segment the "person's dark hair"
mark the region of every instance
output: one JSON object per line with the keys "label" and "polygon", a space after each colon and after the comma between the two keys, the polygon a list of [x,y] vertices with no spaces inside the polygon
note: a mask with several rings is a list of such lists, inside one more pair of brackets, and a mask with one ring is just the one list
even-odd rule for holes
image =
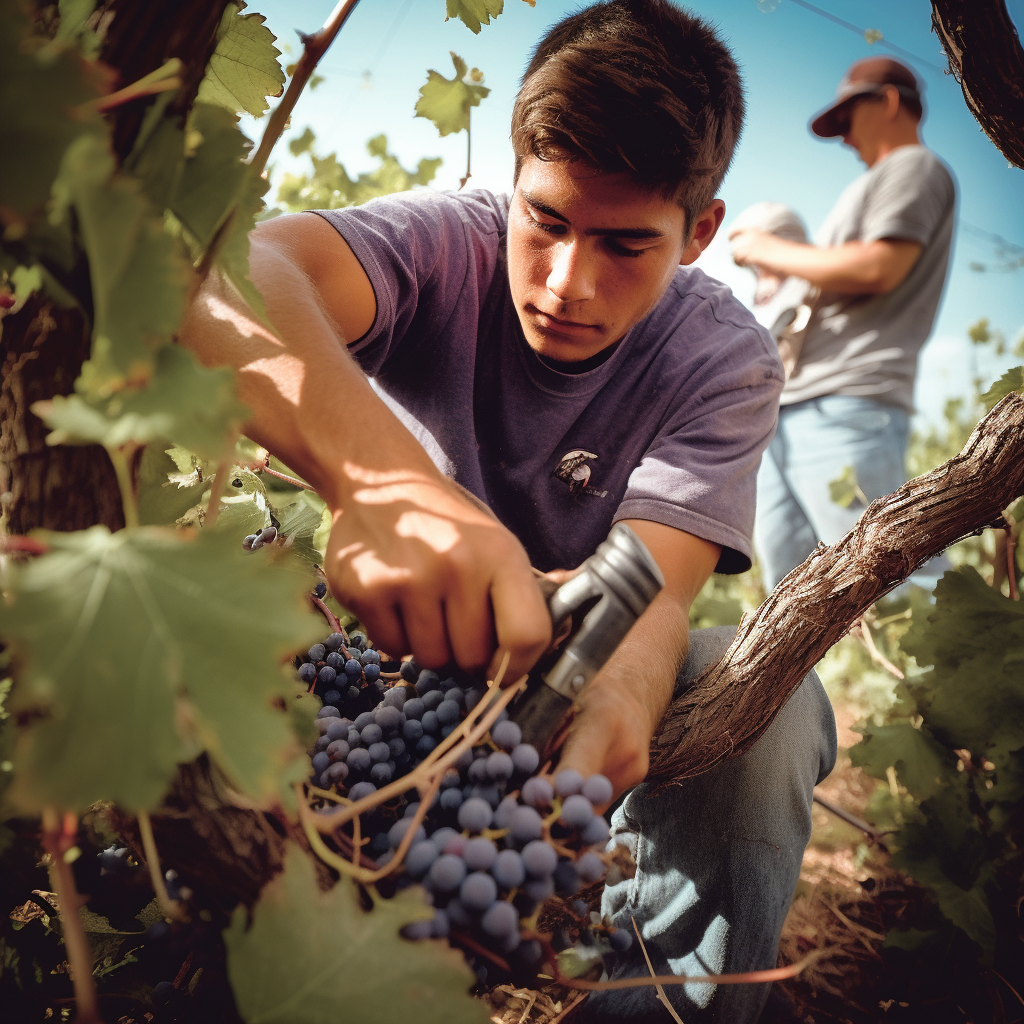
{"label": "person's dark hair", "polygon": [[664,0],[605,0],[566,18],[551,29],[537,47],[524,74],[513,112],[511,130],[516,180],[527,154],[544,160],[581,159],[605,173],[627,172],[641,186],[675,199],[685,210],[689,232],[697,216],[714,198],[728,168],[743,125],[745,109],[741,76],[729,51],[705,22]]}

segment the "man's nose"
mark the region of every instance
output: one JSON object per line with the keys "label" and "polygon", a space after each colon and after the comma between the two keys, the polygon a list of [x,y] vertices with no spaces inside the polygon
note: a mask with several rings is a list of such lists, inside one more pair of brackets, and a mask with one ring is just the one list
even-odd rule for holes
{"label": "man's nose", "polygon": [[558,244],[555,248],[553,259],[546,283],[549,290],[563,303],[577,302],[593,298],[596,293],[596,270],[593,257],[577,240],[568,240]]}

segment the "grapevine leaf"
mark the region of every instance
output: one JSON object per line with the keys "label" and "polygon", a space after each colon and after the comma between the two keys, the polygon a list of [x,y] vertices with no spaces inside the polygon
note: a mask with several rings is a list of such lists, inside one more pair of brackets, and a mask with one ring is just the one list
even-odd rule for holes
{"label": "grapevine leaf", "polygon": [[51,445],[99,443],[110,450],[131,442],[144,445],[155,440],[176,441],[209,460],[223,459],[232,451],[234,439],[249,411],[236,399],[233,370],[202,367],[188,350],[171,343],[157,352],[154,376],[143,389],[119,391],[109,399],[87,398],[77,394],[36,403],[32,408],[52,430],[46,441]]}
{"label": "grapevine leaf", "polygon": [[1019,723],[1024,715],[1024,607],[990,587],[973,568],[965,567],[946,573],[935,587],[935,607],[923,622],[917,615],[901,646],[923,666],[934,666],[924,677],[917,693],[920,710],[929,729],[951,748],[967,748],[977,757],[984,752],[994,760],[1021,746]]}
{"label": "grapevine leaf", "polygon": [[241,15],[239,5],[232,3],[226,7],[218,33],[218,41],[199,89],[198,98],[200,102],[222,106],[233,114],[245,112],[255,117],[261,117],[268,109],[267,96],[280,96],[286,77],[278,59],[281,52],[275,45],[276,37],[265,25],[265,18],[258,14]]}
{"label": "grapevine leaf", "polygon": [[182,474],[162,444],[154,443],[146,446],[141,460],[136,484],[140,522],[144,525],[161,525],[172,524],[200,501],[211,484],[198,469],[188,474]]}
{"label": "grapevine leaf", "polygon": [[980,399],[986,410],[990,411],[995,405],[1007,395],[1014,392],[1019,393],[1024,393],[1024,367],[1019,366],[1006,371],[1000,379],[993,383],[987,392]]}
{"label": "grapevine leaf", "polygon": [[255,225],[256,217],[263,209],[265,205],[263,198],[269,187],[269,181],[246,166],[239,193],[238,202],[218,253],[217,263],[245,301],[249,307],[264,324],[270,327],[262,297],[249,277],[249,233]]}
{"label": "grapevine leaf", "polygon": [[471,107],[476,106],[489,94],[489,89],[472,81],[465,81],[467,74],[472,74],[462,58],[451,51],[451,56],[456,73],[452,79],[447,79],[435,70],[428,70],[428,81],[419,89],[420,97],[415,108],[415,115],[432,121],[442,137],[469,129]]}
{"label": "grapevine leaf", "polygon": [[490,19],[501,14],[503,10],[503,0],[447,0],[446,11],[446,21],[454,17],[459,18],[475,35],[480,32],[481,24],[490,24]]}
{"label": "grapevine leaf", "polygon": [[103,133],[103,125],[98,115],[86,113],[82,106],[103,93],[103,84],[75,52],[57,44],[42,45],[47,41],[40,39],[35,46],[24,44],[32,28],[19,5],[5,1],[0,7],[0,108],[4,110],[3,155],[0,165],[0,222],[8,224],[22,222],[43,209],[68,147],[84,133]]}
{"label": "grapevine leaf", "polygon": [[225,491],[217,524],[218,530],[227,531],[240,538],[270,525],[269,506],[265,485],[257,475],[248,470],[234,467]]}
{"label": "grapevine leaf", "polygon": [[889,768],[894,767],[899,780],[916,799],[923,800],[939,791],[955,773],[954,762],[946,750],[931,737],[907,723],[862,728],[864,739],[850,749],[851,762],[875,778],[885,779]]}
{"label": "grapevine leaf", "polygon": [[243,161],[251,143],[240,130],[233,115],[221,107],[199,102],[193,108],[189,120],[189,130],[196,132],[199,140],[194,153],[186,162],[174,196],[170,204],[172,211],[204,248],[208,245],[219,223],[240,198],[248,169]]}
{"label": "grapevine leaf", "polygon": [[922,946],[934,945],[940,936],[938,932],[911,928],[905,929],[889,929],[883,944],[884,949],[894,948],[909,951],[918,951]]}
{"label": "grapevine leaf", "polygon": [[88,395],[107,395],[131,382],[137,386],[152,376],[155,350],[172,339],[183,313],[190,271],[176,241],[164,231],[163,216],[152,208],[137,181],[115,173],[114,159],[105,142],[89,135],[76,141],[68,151],[57,187],[75,208],[90,267],[94,312],[92,353],[78,386]]}
{"label": "grapevine leaf", "polygon": [[[344,1019],[364,1024],[393,1024],[398,1021],[414,1021],[418,1024],[485,1024],[489,1017],[483,1003],[467,994],[474,977],[459,954],[442,941],[407,942],[398,933],[404,925],[432,916],[418,889],[405,889],[389,900],[378,900],[370,913],[361,908],[355,883],[345,876],[327,893],[319,890],[312,861],[298,846],[289,843],[283,872],[268,883],[252,913],[251,927],[246,928],[247,911],[239,906],[224,934],[228,960],[228,975],[239,1011],[246,1024],[333,1024]],[[381,964],[390,964],[393,968],[381,971]]]}
{"label": "grapevine leaf", "polygon": [[152,527],[111,533],[98,525],[80,533],[42,534],[51,551],[31,562],[10,567],[4,586],[11,602],[0,609],[0,634],[13,650],[17,669],[10,707],[20,722],[10,797],[21,810],[36,813],[46,805],[76,812],[99,800],[111,800],[130,811],[156,807],[170,783],[177,764],[205,750],[238,789],[259,800],[270,799],[305,760],[281,701],[293,692],[280,667],[281,657],[310,643],[323,629],[304,601],[309,579],[289,565],[294,559],[253,558],[229,536],[214,530],[197,534]]}
{"label": "grapevine leaf", "polygon": [[314,542],[314,538],[323,521],[323,508],[316,509],[302,497],[298,500],[279,509],[273,508],[274,516],[279,522],[279,533],[288,539],[294,552],[314,564],[320,564],[323,559]]}

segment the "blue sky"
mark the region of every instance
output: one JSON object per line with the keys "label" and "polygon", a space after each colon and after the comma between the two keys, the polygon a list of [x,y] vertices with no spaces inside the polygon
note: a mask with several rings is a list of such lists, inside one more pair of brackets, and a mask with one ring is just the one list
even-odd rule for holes
{"label": "blue sky", "polygon": [[[312,126],[322,153],[334,151],[352,173],[374,165],[365,152],[365,141],[383,130],[406,167],[427,155],[444,158],[436,187],[456,188],[466,166],[466,135],[439,138],[432,124],[412,115],[428,67],[451,77],[450,49],[483,71],[491,93],[473,113],[473,185],[500,191],[510,189],[512,160],[507,128],[519,77],[534,43],[550,25],[581,5],[567,0],[505,0],[505,12],[475,36],[459,21],[444,22],[445,0],[361,0],[321,65],[324,83],[301,98],[292,118],[293,132]],[[974,371],[972,347],[966,338],[966,327],[984,315],[1012,341],[1024,333],[1024,268],[1011,273],[971,271],[970,262],[997,263],[995,243],[978,232],[992,232],[1024,248],[1024,171],[1010,168],[967,111],[960,88],[947,73],[938,41],[930,31],[929,0],[814,0],[813,6],[858,27],[880,31],[884,41],[914,55],[896,54],[914,66],[925,85],[924,141],[949,163],[959,183],[961,224],[945,299],[932,338],[922,355],[917,400],[922,416],[936,418],[946,397],[962,393]],[[892,52],[792,0],[693,0],[686,5],[716,26],[736,56],[747,84],[748,122],[721,194],[728,208],[727,220],[754,201],[768,199],[789,203],[815,231],[841,190],[864,169],[853,152],[811,137],[806,126],[811,115],[830,101],[845,67],[862,56]],[[295,30],[314,31],[331,12],[332,0],[252,0],[248,10],[260,12],[294,58],[299,50]],[[700,259],[705,271],[727,282],[744,301],[752,292],[752,276],[731,264],[723,234]],[[1006,0],[1018,28],[1024,26],[1024,0]],[[274,159],[278,171],[294,164],[282,145]],[[987,378],[996,377],[1002,367],[989,363],[978,368]]]}

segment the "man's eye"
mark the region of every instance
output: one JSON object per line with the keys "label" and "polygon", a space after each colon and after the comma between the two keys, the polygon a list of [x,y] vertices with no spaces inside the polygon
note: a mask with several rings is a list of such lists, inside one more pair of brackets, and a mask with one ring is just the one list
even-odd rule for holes
{"label": "man's eye", "polygon": [[632,249],[622,244],[613,238],[609,237],[606,241],[608,248],[617,255],[633,258],[637,258],[643,255],[646,249]]}
{"label": "man's eye", "polygon": [[550,234],[560,234],[564,233],[565,225],[558,223],[549,223],[541,221],[531,215],[531,219],[534,225],[544,231]]}

